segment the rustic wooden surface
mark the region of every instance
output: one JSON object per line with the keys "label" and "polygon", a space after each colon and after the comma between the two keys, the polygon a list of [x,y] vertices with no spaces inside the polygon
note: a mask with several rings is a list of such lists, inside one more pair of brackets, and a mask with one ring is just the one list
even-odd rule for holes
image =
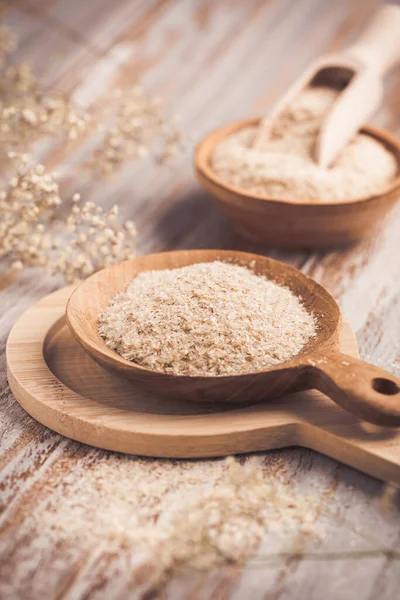
{"label": "rustic wooden surface", "polygon": [[[139,74],[147,88],[163,95],[195,139],[221,123],[266,110],[317,53],[337,49],[354,37],[379,3],[375,0],[270,0],[231,1],[189,0],[2,0],[8,11],[5,20],[17,30],[22,40],[16,58],[29,60],[44,85],[73,92],[75,99],[105,106],[110,85],[125,85]],[[334,529],[322,554],[298,556],[293,542],[293,552],[245,569],[228,567],[206,574],[172,575],[159,590],[151,590],[135,572],[134,564],[100,552],[89,560],[72,563],[61,547],[37,548],[29,537],[16,544],[14,539],[26,505],[34,506],[36,496],[60,461],[73,466],[76,453],[88,453],[94,461],[98,455],[39,426],[15,403],[6,383],[4,348],[7,335],[15,319],[38,299],[61,285],[61,281],[33,270],[14,280],[3,277],[0,301],[1,368],[0,425],[0,491],[2,542],[0,549],[0,598],[68,600],[125,598],[201,599],[315,599],[397,599],[400,580],[396,550],[400,544],[400,518],[397,510],[384,512],[380,498],[386,489],[375,480],[310,451],[298,449],[269,452],[265,458],[265,472],[271,477],[291,481],[319,496],[321,510],[327,506],[344,523],[351,523],[353,534],[343,525]],[[194,182],[190,151],[169,168],[155,169],[151,164],[130,165],[106,184],[69,173],[64,185],[66,193],[84,189],[86,199],[94,198],[108,207],[118,201],[125,215],[136,220],[139,231],[140,253],[173,248],[216,247],[255,250],[234,235],[225,219]],[[345,316],[357,333],[362,357],[399,373],[400,365],[399,325],[400,321],[399,261],[400,204],[381,233],[355,248],[340,252],[314,253],[263,251],[302,269],[327,287],[340,303]],[[400,79],[398,70],[388,79],[386,102],[373,122],[400,134]],[[47,164],[70,165],[75,157],[44,144],[39,150]],[[268,536],[262,546],[264,556],[269,545]],[[354,544],[354,530],[359,536]]]}

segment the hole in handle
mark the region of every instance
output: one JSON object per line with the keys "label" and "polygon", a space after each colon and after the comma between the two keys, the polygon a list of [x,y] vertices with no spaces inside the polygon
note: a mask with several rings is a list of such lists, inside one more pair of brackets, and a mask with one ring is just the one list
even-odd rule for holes
{"label": "hole in handle", "polygon": [[388,379],[384,378],[374,378],[372,381],[372,386],[374,390],[381,394],[386,395],[396,395],[400,390],[399,386],[394,382]]}

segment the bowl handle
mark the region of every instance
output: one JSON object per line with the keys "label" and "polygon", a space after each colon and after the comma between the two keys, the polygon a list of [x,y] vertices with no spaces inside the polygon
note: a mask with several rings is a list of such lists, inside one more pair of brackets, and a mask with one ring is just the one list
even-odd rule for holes
{"label": "bowl handle", "polygon": [[312,386],[325,394],[349,412],[367,421],[378,425],[391,426],[400,426],[400,379],[381,368],[358,359],[337,352],[325,355],[309,357],[307,362],[311,369]]}

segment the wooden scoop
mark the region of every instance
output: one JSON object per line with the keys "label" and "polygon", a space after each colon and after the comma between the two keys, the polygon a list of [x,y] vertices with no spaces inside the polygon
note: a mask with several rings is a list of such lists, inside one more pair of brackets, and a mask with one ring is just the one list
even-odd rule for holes
{"label": "wooden scoop", "polygon": [[320,166],[327,167],[332,163],[340,151],[352,138],[364,123],[365,124],[381,103],[383,93],[382,76],[394,67],[400,58],[400,7],[388,4],[382,7],[374,16],[368,27],[354,44],[342,52],[327,55],[314,61],[276,104],[261,124],[254,142],[254,148],[260,148],[269,137],[275,122],[286,108],[298,95],[301,91],[309,86],[326,86],[341,90],[339,95],[320,130],[314,151],[314,158]]}
{"label": "wooden scoop", "polygon": [[[106,368],[129,378],[144,389],[158,394],[183,398],[189,401],[205,401],[235,403],[250,403],[275,399],[281,395],[294,391],[315,388],[323,392],[348,411],[366,420],[381,425],[400,426],[400,380],[389,373],[378,367],[340,353],[339,346],[339,337],[341,329],[341,317],[338,305],[325,289],[299,271],[283,263],[258,255],[232,251],[210,250],[194,250],[155,254],[124,262],[94,274],[78,286],[69,299],[66,311],[67,322],[75,338],[96,361]],[[241,375],[210,377],[177,376],[156,372],[138,365],[123,358],[107,346],[98,333],[97,320],[99,314],[116,294],[124,289],[138,273],[143,271],[168,269],[218,260],[246,266],[253,271],[289,288],[299,296],[307,309],[314,314],[318,325],[317,334],[292,360],[271,369]]]}

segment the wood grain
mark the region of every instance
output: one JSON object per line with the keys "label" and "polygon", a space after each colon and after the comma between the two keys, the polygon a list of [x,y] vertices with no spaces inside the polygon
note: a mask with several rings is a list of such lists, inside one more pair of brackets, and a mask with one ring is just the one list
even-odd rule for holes
{"label": "wood grain", "polygon": [[[256,457],[268,478],[317,494],[320,504],[314,520],[322,522],[327,511],[336,518],[319,556],[299,552],[295,537],[284,539],[290,555],[282,553],[282,542],[267,535],[253,564],[239,569],[231,566],[205,574],[176,574],[155,590],[149,580],[149,569],[136,557],[110,555],[101,548],[89,556],[80,548],[38,547],[34,530],[21,537],[17,536],[28,516],[51,489],[62,490],[67,478],[83,483],[92,464],[103,460],[102,452],[63,439],[30,419],[12,397],[6,382],[4,349],[6,337],[15,320],[32,304],[61,285],[62,281],[34,269],[7,282],[0,295],[0,382],[0,475],[1,535],[0,597],[10,599],[120,600],[143,598],[208,600],[243,599],[350,600],[397,599],[400,578],[395,550],[400,548],[399,498],[394,494],[392,512],[384,511],[380,498],[385,490],[379,482],[304,448],[273,451]],[[252,113],[263,115],[313,58],[322,52],[339,50],[357,36],[379,4],[378,0],[300,0],[295,3],[288,0],[211,1],[201,0],[82,2],[75,0],[3,0],[7,20],[21,33],[18,60],[30,61],[45,85],[71,92],[77,101],[89,101],[101,115],[107,105],[111,86],[128,86],[139,73],[147,89],[163,95],[196,141],[212,129]],[[72,165],[88,156],[91,138],[71,149],[47,141],[35,150],[40,160],[66,174],[61,185],[65,194],[82,191],[87,200],[94,199],[108,208],[117,201],[124,217],[136,219],[141,253],[180,248],[229,248],[250,251],[255,247],[236,236],[223,216],[194,182],[191,149],[170,168],[156,169],[149,163],[132,164],[110,181],[94,180]],[[256,250],[300,268],[327,287],[340,304],[343,314],[357,333],[362,357],[390,370],[400,371],[400,314],[398,241],[400,225],[400,208],[393,209],[385,226],[356,247],[340,251],[327,249],[324,253],[282,252],[260,247]],[[373,122],[398,134],[400,130],[398,70],[387,80],[385,102]]]}

